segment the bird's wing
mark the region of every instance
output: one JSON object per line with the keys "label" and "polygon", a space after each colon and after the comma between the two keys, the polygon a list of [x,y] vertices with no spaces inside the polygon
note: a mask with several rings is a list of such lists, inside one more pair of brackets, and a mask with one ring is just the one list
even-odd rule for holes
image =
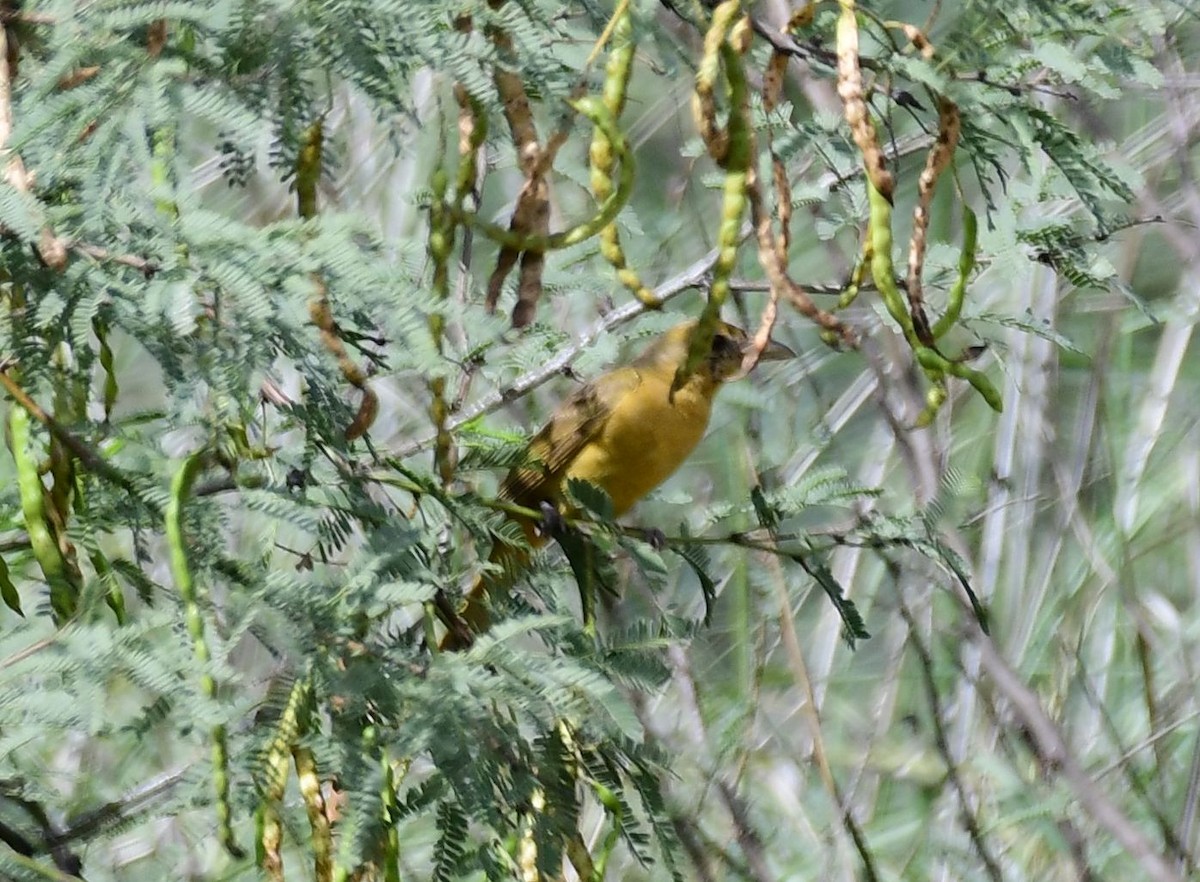
{"label": "bird's wing", "polygon": [[543,501],[552,500],[559,495],[562,475],[585,446],[595,438],[621,398],[642,383],[639,371],[632,367],[621,367],[614,370],[581,387],[562,403],[547,423],[530,442],[528,449],[529,465],[515,467],[507,475],[500,488],[500,497],[534,509]]}

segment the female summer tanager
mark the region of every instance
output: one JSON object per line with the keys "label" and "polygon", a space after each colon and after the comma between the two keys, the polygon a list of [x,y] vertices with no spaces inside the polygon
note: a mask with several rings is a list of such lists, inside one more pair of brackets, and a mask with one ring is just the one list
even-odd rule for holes
{"label": "female summer tanager", "polygon": [[[673,473],[691,453],[706,431],[714,396],[723,383],[738,373],[751,341],[742,329],[719,321],[710,350],[680,387],[671,392],[678,371],[685,363],[697,321],[685,321],[662,334],[628,365],[617,367],[578,389],[561,404],[545,427],[530,441],[525,464],[512,469],[500,487],[499,498],[534,511],[559,504],[568,479],[582,479],[604,489],[612,501],[614,516],[620,516]],[[465,602],[441,644],[441,649],[460,649],[470,644],[472,635],[488,628],[490,600],[506,592],[528,556],[516,548],[495,544],[489,561],[500,564],[501,572],[481,575],[466,594]],[[547,540],[538,520],[514,516],[534,549]],[[789,348],[769,340],[761,360],[778,360],[795,356]]]}

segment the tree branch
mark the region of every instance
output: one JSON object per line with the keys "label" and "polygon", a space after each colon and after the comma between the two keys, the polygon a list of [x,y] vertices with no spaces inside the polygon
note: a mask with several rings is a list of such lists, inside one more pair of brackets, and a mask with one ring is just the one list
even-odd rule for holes
{"label": "tree branch", "polygon": [[[20,156],[8,147],[13,127],[12,96],[19,50],[14,33],[10,30],[11,20],[0,24],[0,153],[5,156],[4,177],[13,188],[23,194],[29,194],[32,189],[30,177]],[[67,258],[66,247],[47,224],[42,228],[39,240],[36,245],[37,252],[46,265],[56,270],[61,270],[66,266]]]}
{"label": "tree branch", "polygon": [[[519,377],[510,384],[488,395],[446,423],[446,429],[452,432],[477,419],[530,392],[560,373],[603,334],[647,311],[650,307],[638,300],[633,300],[609,312],[590,330],[543,365]],[[661,304],[683,292],[702,285],[717,258],[719,252],[715,248],[681,272],[656,288],[655,294]],[[437,437],[433,434],[428,434],[395,450],[392,455],[402,459],[427,449]],[[749,235],[749,224],[743,226],[742,234]]]}
{"label": "tree branch", "polygon": [[64,428],[35,402],[8,374],[7,369],[10,365],[0,361],[0,383],[16,402],[40,423],[82,463],[89,470],[125,490],[136,497],[140,497],[139,492],[132,480],[117,468],[111,465],[79,438]]}

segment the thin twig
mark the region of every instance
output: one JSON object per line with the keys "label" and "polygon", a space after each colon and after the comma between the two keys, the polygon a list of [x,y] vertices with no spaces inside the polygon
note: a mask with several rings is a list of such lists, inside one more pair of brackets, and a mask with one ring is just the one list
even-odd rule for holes
{"label": "thin twig", "polygon": [[72,251],[102,262],[112,262],[131,267],[141,272],[148,277],[153,275],[159,270],[159,265],[155,262],[139,256],[129,254],[111,253],[108,249],[98,246],[80,242],[73,242],[68,245]]}
{"label": "thin twig", "polygon": [[1183,877],[1162,857],[1162,848],[1150,840],[1090,776],[1076,758],[1077,753],[1042,705],[1037,696],[1008,664],[992,640],[971,617],[966,617],[966,640],[978,650],[978,660],[989,684],[1007,699],[1010,708],[1019,720],[1030,746],[1047,776],[1059,776],[1077,799],[1079,808],[1110,834],[1140,866],[1147,879],[1156,882],[1183,882]]}
{"label": "thin twig", "polygon": [[1003,882],[1003,872],[985,840],[979,818],[975,814],[971,795],[959,770],[958,762],[952,752],[945,723],[945,715],[934,672],[933,660],[929,649],[921,638],[915,619],[904,598],[900,595],[898,605],[909,632],[908,639],[915,651],[920,665],[934,729],[936,747],[945,764],[948,776],[958,798],[961,820],[990,878],[996,882]]}
{"label": "thin twig", "polygon": [[0,662],[0,670],[4,670],[45,649],[54,643],[65,633],[67,629],[60,629],[52,634],[33,643],[15,652]]}
{"label": "thin twig", "polygon": [[[446,429],[451,432],[524,396],[559,374],[605,333],[637,317],[652,308],[635,299],[609,312],[590,330],[543,365],[519,377],[510,384],[484,397],[447,422]],[[714,248],[680,272],[655,288],[654,293],[659,306],[682,293],[702,285],[719,256],[718,249]],[[933,142],[932,136],[922,134],[887,145],[884,152],[891,161],[924,150]],[[833,193],[863,174],[862,167],[856,167],[842,176],[831,172],[821,176],[818,186],[828,193]],[[389,452],[402,460],[425,450],[436,440],[436,435],[430,433]],[[739,231],[739,241],[753,234],[752,223],[745,221]],[[816,293],[829,293],[818,288]]]}
{"label": "thin twig", "polygon": [[[590,330],[543,365],[519,377],[510,384],[490,394],[447,422],[447,431],[453,431],[477,419],[530,392],[561,372],[605,333],[647,311],[649,307],[634,299],[609,312]],[[663,302],[702,284],[717,257],[717,250],[713,249],[690,266],[655,289],[656,296]],[[400,458],[406,458],[428,448],[436,438],[431,434],[407,444],[395,451],[393,455]],[[748,224],[743,231],[749,232]]]}
{"label": "thin twig", "polygon": [[813,757],[816,762],[822,780],[861,859],[865,878],[877,882],[879,877],[869,845],[833,775],[825,750],[816,697],[793,621],[790,598],[782,581],[777,579],[776,583],[780,604],[780,622],[781,636],[792,670],[793,678],[804,694],[803,711],[808,720],[811,732]]}

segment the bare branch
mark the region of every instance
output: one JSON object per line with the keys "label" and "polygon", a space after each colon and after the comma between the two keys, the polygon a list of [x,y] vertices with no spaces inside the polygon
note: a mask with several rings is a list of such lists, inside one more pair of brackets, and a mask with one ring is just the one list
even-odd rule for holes
{"label": "bare branch", "polygon": [[[31,181],[20,156],[7,148],[13,127],[12,93],[19,50],[14,37],[7,24],[0,26],[0,153],[7,154],[4,175],[9,184],[19,192],[26,194],[32,191]],[[49,225],[42,229],[36,252],[47,265],[56,270],[64,269],[67,259],[67,251],[62,241],[57,238]]]}

